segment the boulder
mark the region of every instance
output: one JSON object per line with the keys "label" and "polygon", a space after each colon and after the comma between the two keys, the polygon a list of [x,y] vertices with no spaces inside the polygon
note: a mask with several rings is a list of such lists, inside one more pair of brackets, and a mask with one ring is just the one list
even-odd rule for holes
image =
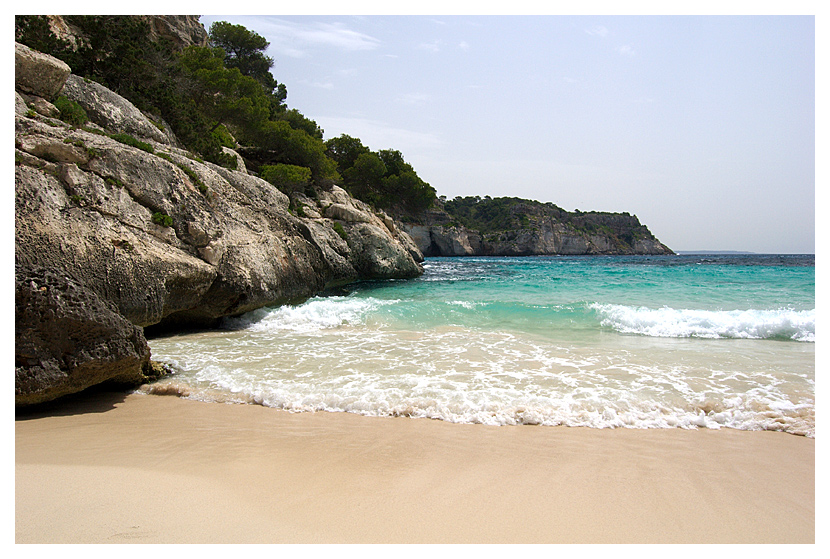
{"label": "boulder", "polygon": [[359,210],[350,205],[335,203],[326,207],[324,211],[325,216],[332,219],[355,223],[373,223],[373,216],[365,212]]}
{"label": "boulder", "polygon": [[16,90],[38,96],[51,101],[56,97],[63,87],[71,71],[70,67],[62,61],[52,56],[39,52],[19,43],[15,43],[15,86]]}
{"label": "boulder", "polygon": [[374,224],[359,222],[354,222],[343,225],[348,236],[346,240],[350,249],[350,261],[359,274],[361,278],[370,279],[409,278],[419,276],[422,272],[422,268],[413,258],[408,249],[399,243],[388,242],[389,237],[388,232]]}
{"label": "boulder", "polygon": [[61,92],[70,100],[77,102],[86,112],[91,121],[112,133],[125,133],[141,139],[150,140],[165,144],[170,143],[168,136],[159,126],[155,124],[131,103],[122,97],[96,82],[73,75],[69,75]]}
{"label": "boulder", "polygon": [[146,382],[150,364],[150,351],[141,329],[128,321],[106,302],[71,276],[68,271],[42,268],[30,269],[17,268],[15,278],[15,404],[37,404],[70,394],[107,381],[125,384]]}
{"label": "boulder", "polygon": [[24,97],[20,93],[16,91],[15,94],[15,115],[25,115],[29,110],[29,108]]}
{"label": "boulder", "polygon": [[21,98],[25,104],[27,108],[30,108],[40,114],[52,118],[59,118],[60,114],[60,110],[56,106],[45,99],[37,96],[24,94]]}

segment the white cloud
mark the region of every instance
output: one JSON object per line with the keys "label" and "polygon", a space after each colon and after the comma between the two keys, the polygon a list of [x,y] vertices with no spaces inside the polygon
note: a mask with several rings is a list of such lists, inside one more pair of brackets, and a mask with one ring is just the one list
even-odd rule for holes
{"label": "white cloud", "polygon": [[596,26],[589,29],[585,29],[585,32],[590,35],[595,36],[605,37],[609,32],[607,28],[603,26]]}
{"label": "white cloud", "polygon": [[381,44],[380,40],[365,34],[349,29],[345,24],[338,22],[333,23],[317,22],[308,23],[292,22],[274,18],[258,18],[257,23],[257,29],[271,44],[271,48],[281,54],[296,58],[308,56],[311,48],[326,47],[349,51],[370,50],[378,48]]}
{"label": "white cloud", "polygon": [[461,41],[458,46],[461,49],[466,51],[467,50],[471,47],[470,46],[466,41]]}
{"label": "white cloud", "polygon": [[633,48],[629,45],[625,45],[618,47],[618,51],[621,55],[626,56],[634,56],[635,52]]}

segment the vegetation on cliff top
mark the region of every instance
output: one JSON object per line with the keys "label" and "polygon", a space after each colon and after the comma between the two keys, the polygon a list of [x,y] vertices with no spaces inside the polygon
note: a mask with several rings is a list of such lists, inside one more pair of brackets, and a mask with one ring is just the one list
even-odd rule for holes
{"label": "vegetation on cliff top", "polygon": [[641,224],[637,218],[626,212],[620,213],[567,211],[554,204],[512,197],[492,197],[466,196],[448,200],[442,197],[438,203],[452,220],[446,225],[455,226],[462,226],[486,236],[508,231],[527,230],[540,230],[543,220],[553,220],[563,224],[573,231],[589,235],[602,235],[618,241],[629,247],[633,246],[636,240],[654,238],[646,226]]}

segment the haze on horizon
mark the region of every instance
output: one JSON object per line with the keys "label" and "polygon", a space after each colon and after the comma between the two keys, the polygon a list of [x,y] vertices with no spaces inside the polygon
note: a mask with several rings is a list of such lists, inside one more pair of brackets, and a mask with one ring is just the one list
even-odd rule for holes
{"label": "haze on horizon", "polygon": [[318,123],[327,139],[348,133],[374,150],[395,149],[443,196],[514,196],[554,203],[568,210],[628,212],[636,215],[663,242],[676,251],[725,250],[771,253],[815,253],[815,16],[423,16],[229,15],[200,17],[207,30],[215,20],[240,24],[268,39],[274,77],[288,88],[287,104]]}

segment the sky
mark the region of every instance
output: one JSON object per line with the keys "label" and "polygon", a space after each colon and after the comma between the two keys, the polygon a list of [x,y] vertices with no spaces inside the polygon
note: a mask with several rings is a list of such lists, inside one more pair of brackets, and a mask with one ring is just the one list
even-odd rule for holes
{"label": "sky", "polygon": [[274,59],[273,75],[288,91],[287,104],[320,125],[326,139],[348,133],[373,150],[398,149],[421,177],[444,196],[514,196],[554,203],[567,210],[627,212],[636,215],[659,239],[675,251],[728,250],[774,253],[815,253],[815,87],[815,20],[814,16],[480,15],[325,15],[205,15],[200,18],[206,29],[216,20],[243,25],[271,42],[266,54]]}

